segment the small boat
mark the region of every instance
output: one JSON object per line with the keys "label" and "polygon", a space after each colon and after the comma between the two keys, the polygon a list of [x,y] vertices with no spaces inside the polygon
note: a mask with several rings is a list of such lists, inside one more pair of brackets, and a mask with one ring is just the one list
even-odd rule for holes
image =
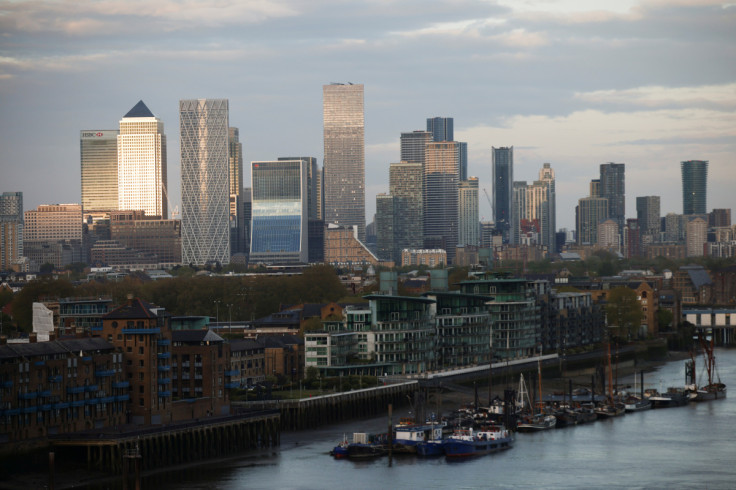
{"label": "small boat", "polygon": [[625,399],[624,404],[625,412],[629,413],[633,412],[637,412],[652,409],[652,404],[651,400],[635,395],[631,395]]}
{"label": "small boat", "polygon": [[344,435],[342,440],[334,447],[330,453],[335,459],[343,459],[348,457],[348,449],[349,443],[346,436]]}
{"label": "small boat", "polygon": [[557,419],[554,415],[541,413],[533,415],[523,416],[518,420],[517,427],[517,432],[533,432],[555,428],[557,425]]}
{"label": "small boat", "polygon": [[662,408],[668,408],[686,405],[689,401],[690,397],[688,392],[685,388],[669,387],[666,392],[662,393],[655,390],[647,390],[648,398],[651,403],[653,408],[657,409]]}
{"label": "small boat", "polygon": [[599,406],[594,410],[598,418],[599,419],[605,419],[620,416],[625,413],[625,407],[623,403],[610,403]]}
{"label": "small boat", "polygon": [[698,387],[696,377],[696,363],[694,355],[687,368],[687,373],[690,377],[691,383],[688,387],[691,391],[690,400],[698,402],[703,401],[707,401],[726,398],[727,391],[725,383],[722,383],[716,369],[715,356],[713,350],[713,337],[711,336],[710,343],[707,343],[700,332],[698,336],[702,348],[705,365],[704,371],[709,381],[706,385]]}
{"label": "small boat", "polygon": [[447,458],[456,458],[476,456],[509,449],[513,446],[513,438],[509,432],[502,426],[490,426],[477,431],[471,428],[456,430],[454,434],[445,439],[443,446],[445,454]]}
{"label": "small boat", "polygon": [[394,451],[401,453],[416,453],[418,444],[433,440],[442,440],[443,429],[447,424],[439,421],[430,421],[424,424],[414,424],[413,421],[401,423],[397,425],[394,431]]}
{"label": "small boat", "polygon": [[379,457],[388,453],[387,447],[383,440],[380,440],[382,436],[372,436],[366,433],[353,433],[353,441],[347,445],[347,458],[352,459],[365,459]]}

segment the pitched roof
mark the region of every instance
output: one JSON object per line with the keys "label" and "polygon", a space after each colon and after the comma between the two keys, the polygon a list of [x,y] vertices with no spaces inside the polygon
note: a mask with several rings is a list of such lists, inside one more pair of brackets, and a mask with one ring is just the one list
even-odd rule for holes
{"label": "pitched roof", "polygon": [[103,318],[108,319],[130,319],[153,318],[158,316],[151,311],[154,306],[138,298],[134,298],[105,315]]}
{"label": "pitched roof", "polygon": [[175,342],[194,343],[209,342],[224,342],[224,339],[211,330],[199,329],[195,330],[176,330],[172,331],[172,340]]}
{"label": "pitched roof", "polygon": [[246,351],[255,350],[264,348],[264,344],[258,340],[248,339],[239,339],[230,341],[231,352]]}
{"label": "pitched roof", "polygon": [[102,338],[96,337],[86,338],[27,343],[13,343],[0,346],[0,359],[8,359],[24,357],[29,358],[39,356],[70,353],[77,354],[84,351],[106,351],[113,350],[114,346]]}
{"label": "pitched roof", "polygon": [[155,117],[149,109],[141,99],[124,117],[125,118],[148,117]]}

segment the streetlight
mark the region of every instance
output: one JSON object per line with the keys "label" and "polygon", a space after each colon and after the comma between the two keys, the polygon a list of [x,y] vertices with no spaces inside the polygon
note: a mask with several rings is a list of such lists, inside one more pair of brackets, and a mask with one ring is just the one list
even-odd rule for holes
{"label": "streetlight", "polygon": [[219,300],[214,300],[214,304],[216,305],[216,323],[219,323],[219,305],[221,301]]}

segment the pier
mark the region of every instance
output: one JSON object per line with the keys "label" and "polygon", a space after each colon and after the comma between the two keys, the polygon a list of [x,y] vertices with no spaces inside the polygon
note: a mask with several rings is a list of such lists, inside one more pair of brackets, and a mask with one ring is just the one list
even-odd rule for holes
{"label": "pier", "polygon": [[58,455],[78,460],[86,460],[88,469],[123,475],[132,469],[126,464],[132,459],[140,462],[139,470],[143,471],[219,457],[242,451],[276,447],[280,442],[280,415],[273,410],[243,415],[237,415],[181,424],[135,430],[117,431],[107,430],[51,436],[50,441],[53,449]]}

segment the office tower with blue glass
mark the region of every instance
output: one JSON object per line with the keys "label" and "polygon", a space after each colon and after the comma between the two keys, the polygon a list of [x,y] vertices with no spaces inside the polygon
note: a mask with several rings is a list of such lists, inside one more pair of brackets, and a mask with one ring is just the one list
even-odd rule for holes
{"label": "office tower with blue glass", "polygon": [[309,163],[308,159],[295,159],[291,160],[261,161],[251,162],[252,206],[252,225],[249,263],[280,264],[308,263],[308,249],[309,192],[308,187]]}
{"label": "office tower with blue glass", "polygon": [[705,214],[707,205],[707,187],[708,161],[691,160],[681,162],[681,166],[683,205],[683,215],[700,214]]}
{"label": "office tower with blue glass", "polygon": [[613,219],[618,225],[619,232],[624,229],[625,223],[625,164],[621,163],[607,163],[600,165],[600,197],[608,199],[608,218]]}
{"label": "office tower with blue glass", "polygon": [[433,141],[437,142],[448,141],[454,141],[454,119],[450,117],[435,117],[431,118],[427,118],[427,131],[433,134]]}

